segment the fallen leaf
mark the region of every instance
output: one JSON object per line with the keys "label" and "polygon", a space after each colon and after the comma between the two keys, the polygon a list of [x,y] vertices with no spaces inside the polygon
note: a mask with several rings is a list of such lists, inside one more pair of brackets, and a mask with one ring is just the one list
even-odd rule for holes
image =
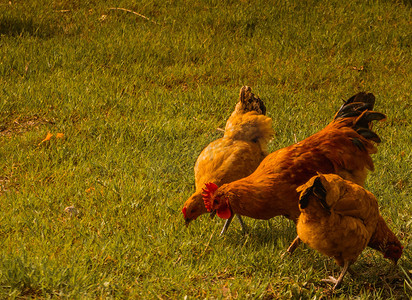
{"label": "fallen leaf", "polygon": [[92,191],[96,189],[94,187],[90,187],[85,190],[86,193],[90,193]]}
{"label": "fallen leaf", "polygon": [[56,137],[57,139],[61,139],[64,138],[64,133],[56,133]]}
{"label": "fallen leaf", "polygon": [[364,66],[360,66],[360,67],[353,66],[352,68],[353,70],[362,71],[364,70]]}
{"label": "fallen leaf", "polygon": [[48,132],[46,136],[38,145],[42,144],[42,143],[50,140],[53,136],[53,134],[49,132]]}

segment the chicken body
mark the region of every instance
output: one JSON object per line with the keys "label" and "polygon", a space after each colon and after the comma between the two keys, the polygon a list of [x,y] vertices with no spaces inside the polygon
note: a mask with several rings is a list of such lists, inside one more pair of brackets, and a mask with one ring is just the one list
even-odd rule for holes
{"label": "chicken body", "polygon": [[376,228],[379,217],[378,203],[373,194],[369,192],[362,187],[349,181],[343,180],[340,176],[333,174],[324,175],[318,174],[296,190],[301,191],[299,205],[301,213],[297,223],[297,230],[299,238],[313,249],[317,250],[323,254],[333,258],[339,266],[344,267],[340,277],[336,280],[332,276],[331,281],[335,283],[334,288],[338,288],[340,285],[346,272],[351,264],[355,262],[357,258],[366,247]]}
{"label": "chicken body", "polygon": [[272,127],[272,121],[270,117],[265,116],[266,109],[262,101],[252,93],[250,87],[241,87],[239,101],[236,105],[235,109],[226,123],[225,131],[223,137],[211,143],[202,151],[197,160],[194,166],[196,191],[189,198],[184,204],[182,211],[187,224],[201,215],[207,212],[203,202],[202,195],[205,183],[212,182],[219,186],[239,179],[249,175],[254,171],[267,154],[267,146],[274,133]]}
{"label": "chicken body", "polygon": [[251,175],[224,185],[203,199],[210,209],[216,211],[218,215],[230,216],[230,213],[242,215],[257,219],[269,219],[276,216],[282,215],[296,222],[300,213],[298,205],[299,196],[296,188],[305,183],[318,172],[326,174],[332,173],[363,186],[368,172],[374,169],[371,154],[378,152],[375,144],[380,142],[379,137],[371,131],[372,121],[385,119],[385,115],[372,111],[376,97],[369,93],[360,93],[347,100],[337,113],[333,121],[322,130],[300,142],[274,152],[268,155]]}
{"label": "chicken body", "polygon": [[[368,171],[373,169],[373,162],[370,155],[377,152],[375,145],[370,139],[372,135],[377,142],[376,135],[369,128],[371,120],[367,122],[370,118],[377,119],[384,119],[384,114],[370,112],[366,109],[362,111],[354,110],[355,116],[338,118],[322,130],[300,142],[274,152],[268,155],[251,175],[242,179],[223,185],[211,195],[210,199],[203,200],[213,202],[212,209],[223,214],[223,210],[229,210],[233,213],[259,219],[269,219],[278,215],[282,215],[296,222],[300,213],[298,205],[299,196],[296,190],[297,187],[305,183],[318,172],[326,174],[333,173],[341,176],[360,185],[364,184]],[[357,126],[372,134],[357,133]]]}

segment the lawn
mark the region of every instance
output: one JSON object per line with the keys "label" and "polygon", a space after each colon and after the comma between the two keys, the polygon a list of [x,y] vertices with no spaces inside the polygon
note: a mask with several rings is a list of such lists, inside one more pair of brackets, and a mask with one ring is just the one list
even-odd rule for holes
{"label": "lawn", "polygon": [[[45,298],[94,299],[98,298],[167,299],[276,299],[289,298],[300,299],[352,298],[363,299],[409,299],[412,295],[412,124],[412,5],[407,1],[384,0],[378,1],[297,1],[205,1],[147,1],[13,0],[0,3],[0,298],[19,299]],[[245,219],[250,233],[244,236],[235,221],[225,236],[218,237],[223,221],[204,215],[185,228],[181,208],[194,189],[193,166],[201,150],[210,142],[222,136],[221,131],[237,100],[241,85],[248,85],[265,103],[276,134],[269,146],[271,152],[307,137],[326,126],[343,101],[359,91],[372,92],[377,97],[375,109],[386,114],[387,120],[376,124],[374,129],[383,140],[374,156],[375,170],[368,178],[366,188],[377,196],[382,214],[405,248],[403,256],[396,267],[372,249],[365,250],[353,267],[359,276],[345,276],[342,288],[333,293],[329,285],[319,280],[340,272],[334,261],[303,245],[291,257],[280,258],[297,233],[294,224],[281,216],[267,221]]]}

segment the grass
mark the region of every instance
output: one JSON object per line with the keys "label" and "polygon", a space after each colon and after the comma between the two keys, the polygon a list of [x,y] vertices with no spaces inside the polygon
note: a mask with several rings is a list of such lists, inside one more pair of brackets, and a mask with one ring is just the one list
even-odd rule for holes
{"label": "grass", "polygon": [[[164,299],[171,298],[263,298],[313,298],[408,299],[411,295],[412,249],[411,154],[412,8],[408,1],[199,1],[97,1],[38,1],[0,2],[0,211],[0,297],[13,299],[32,298],[69,298],[73,299],[122,298]],[[403,257],[396,268],[371,249],[366,250],[354,266],[359,277],[346,276],[342,289],[334,293],[320,279],[339,272],[334,262],[305,247],[300,247],[292,258],[280,259],[281,255],[295,235],[294,225],[282,217],[266,221],[246,220],[251,235],[244,237],[235,222],[225,237],[217,237],[223,222],[203,216],[186,228],[180,212],[181,206],[194,189],[193,165],[202,148],[221,135],[220,130],[233,109],[241,85],[248,85],[264,100],[277,135],[269,147],[273,151],[308,136],[326,126],[343,100],[362,90],[373,92],[377,98],[376,108],[389,116],[387,121],[376,124],[376,130],[384,140],[374,158],[376,169],[368,178],[367,188],[378,197],[382,213],[405,247]],[[80,214],[71,216],[64,211],[67,206],[75,206]],[[151,20],[129,12],[110,9],[118,7],[138,12]],[[42,142],[49,131],[54,135],[49,141]],[[65,138],[56,138],[56,133],[63,133]]]}

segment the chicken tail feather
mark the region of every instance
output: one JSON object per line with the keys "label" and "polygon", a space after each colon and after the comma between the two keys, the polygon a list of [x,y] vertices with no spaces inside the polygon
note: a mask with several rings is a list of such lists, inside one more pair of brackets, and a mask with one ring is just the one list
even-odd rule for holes
{"label": "chicken tail feather", "polygon": [[372,109],[374,105],[375,103],[375,97],[372,93],[360,92],[351,97],[346,101],[345,101],[344,105],[347,105],[353,103],[360,103],[369,104],[372,106],[371,109]]}
{"label": "chicken tail feather", "polygon": [[381,141],[381,140],[377,134],[372,131],[368,129],[363,128],[359,128],[361,129],[356,130],[358,134],[359,134],[369,140],[371,140],[377,143],[380,143]]}
{"label": "chicken tail feather", "polygon": [[360,149],[362,151],[366,151],[366,148],[364,144],[357,138],[352,138],[354,139],[351,139],[354,145]]}
{"label": "chicken tail feather", "polygon": [[262,100],[258,97],[253,94],[251,88],[248,86],[243,86],[240,90],[239,98],[239,102],[241,106],[242,111],[246,112],[249,111],[255,111],[260,114],[265,115],[266,113],[266,108]]}
{"label": "chicken tail feather", "polygon": [[342,118],[352,117],[361,115],[364,111],[373,109],[375,102],[375,96],[371,93],[362,92],[353,96],[346,101],[344,103],[336,114],[334,119],[336,120]]}
{"label": "chicken tail feather", "polygon": [[308,206],[309,202],[309,198],[311,194],[312,196],[313,187],[314,186],[307,188],[301,195],[301,196],[299,200],[300,207],[301,209],[305,209]]}
{"label": "chicken tail feather", "polygon": [[365,111],[355,122],[355,126],[360,127],[369,128],[369,124],[373,121],[377,121],[384,120],[386,119],[386,115],[382,113],[374,111]]}
{"label": "chicken tail feather", "polygon": [[312,194],[313,195],[319,200],[321,204],[326,210],[330,211],[330,207],[329,206],[326,202],[326,196],[327,192],[321,181],[321,175],[318,175],[313,182],[312,186],[308,187],[303,193],[300,198],[299,202],[301,209],[304,209],[308,206],[309,202],[309,198]]}
{"label": "chicken tail feather", "polygon": [[[314,195],[318,197],[320,199],[324,201],[326,198],[326,190],[323,185],[321,181],[321,177],[319,175],[314,181],[313,187],[313,191]],[[326,206],[328,206],[326,203],[325,201],[325,207]]]}

